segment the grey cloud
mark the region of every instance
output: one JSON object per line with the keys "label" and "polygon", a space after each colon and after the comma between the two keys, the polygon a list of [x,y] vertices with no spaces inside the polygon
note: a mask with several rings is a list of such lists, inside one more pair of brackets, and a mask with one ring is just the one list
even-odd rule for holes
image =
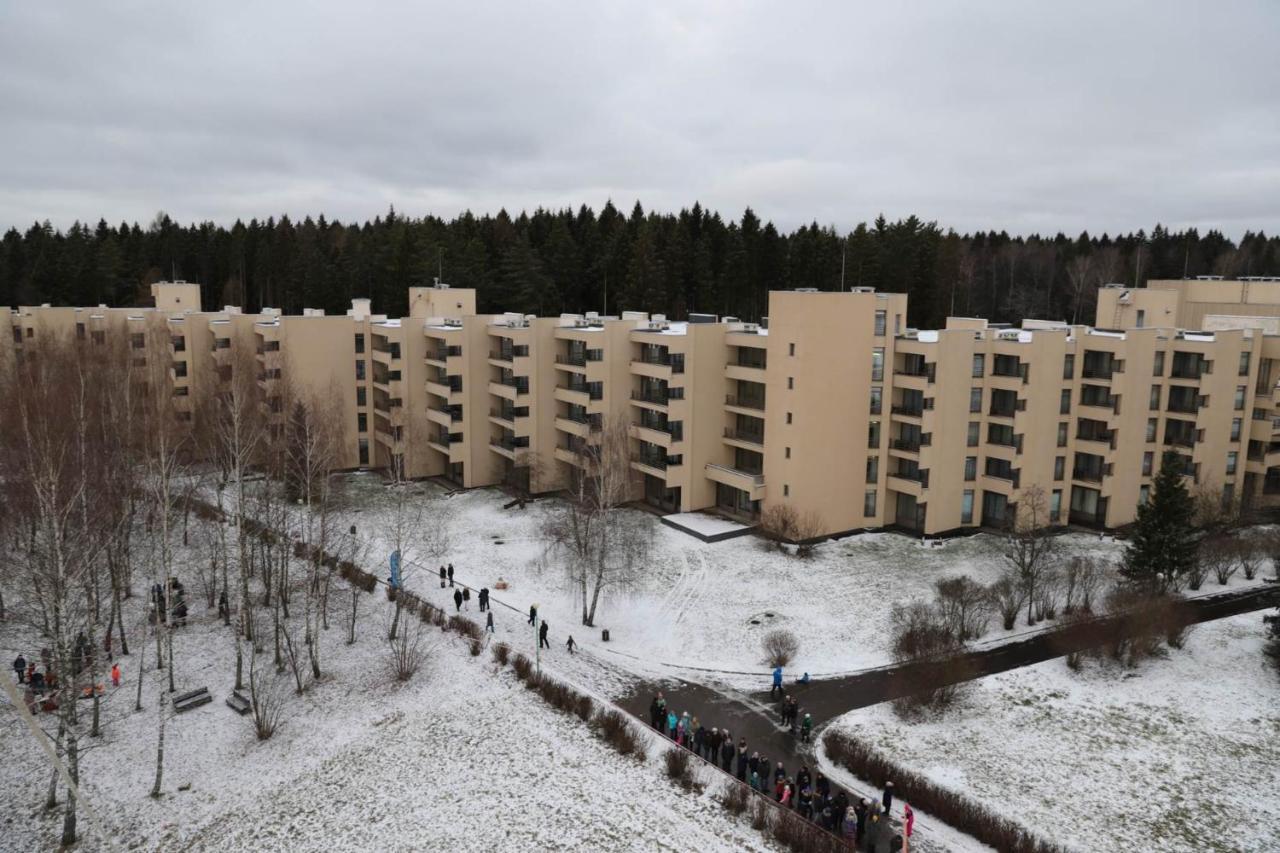
{"label": "grey cloud", "polygon": [[962,230],[993,227],[1019,231],[1130,230],[1153,225],[1280,229],[1280,56],[1273,50],[1280,14],[1274,3],[911,4],[902,9],[836,4],[360,4],[319,2],[251,4],[6,4],[0,11],[0,228],[47,218],[64,227],[75,219],[148,220],[159,208],[184,221],[325,213],[343,220],[378,215],[391,203],[410,215],[616,202],[669,210],[697,201],[735,217],[748,205],[785,228],[815,220],[845,229],[878,215],[919,215]]}

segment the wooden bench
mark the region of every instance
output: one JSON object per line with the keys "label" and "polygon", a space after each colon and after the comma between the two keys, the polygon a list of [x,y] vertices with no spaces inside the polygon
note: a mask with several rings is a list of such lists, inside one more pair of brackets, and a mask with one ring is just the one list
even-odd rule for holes
{"label": "wooden bench", "polygon": [[251,704],[249,700],[237,691],[233,690],[230,696],[225,700],[227,705],[238,714],[242,716],[248,714],[251,709]]}
{"label": "wooden bench", "polygon": [[176,713],[181,713],[211,702],[212,698],[207,686],[178,695],[172,699],[173,708]]}

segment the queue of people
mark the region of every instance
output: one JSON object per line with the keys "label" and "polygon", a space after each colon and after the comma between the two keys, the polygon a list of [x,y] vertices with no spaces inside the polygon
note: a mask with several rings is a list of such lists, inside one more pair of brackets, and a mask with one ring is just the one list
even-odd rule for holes
{"label": "queue of people", "polygon": [[[729,730],[713,726],[708,729],[703,722],[686,711],[677,715],[661,691],[652,697],[649,709],[651,726],[666,737],[746,784],[758,795],[768,797],[827,830],[848,840],[859,850],[887,853],[902,848],[904,837],[909,839],[915,821],[909,805],[903,802],[903,834],[896,833],[890,817],[894,794],[893,783],[887,782],[880,803],[864,798],[852,799],[820,772],[812,773],[806,764],[791,776],[782,761],[771,763],[770,758],[752,749],[745,738],[734,739]],[[793,697],[784,695],[781,712],[783,723],[795,731],[798,706]],[[805,714],[799,725],[801,739],[810,742],[813,724],[810,714]]]}

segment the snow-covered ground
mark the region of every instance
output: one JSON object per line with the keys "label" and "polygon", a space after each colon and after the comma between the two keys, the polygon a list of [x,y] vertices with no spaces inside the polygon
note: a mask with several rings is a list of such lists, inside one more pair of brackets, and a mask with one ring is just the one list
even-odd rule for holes
{"label": "snow-covered ground", "polygon": [[[407,575],[406,584],[440,604],[451,603],[432,572],[437,564],[453,562],[458,581],[492,590],[501,577],[511,588],[493,594],[523,611],[535,602],[551,625],[552,637],[563,643],[566,630],[601,655],[636,673],[651,676],[682,674],[741,687],[759,687],[767,674],[760,646],[763,635],[776,627],[793,631],[800,641],[800,654],[790,669],[822,677],[889,663],[888,634],[892,604],[932,596],[935,580],[964,573],[987,584],[1007,569],[998,537],[982,534],[929,546],[895,533],[868,533],[818,545],[810,559],[800,559],[771,550],[755,535],[709,544],[654,521],[653,547],[643,575],[631,590],[607,590],[595,620],[597,627],[610,629],[610,643],[601,643],[599,632],[583,633],[575,591],[554,559],[547,555],[538,528],[551,499],[530,502],[525,509],[502,509],[509,497],[497,489],[478,489],[445,496],[442,488],[428,482],[414,486],[427,514],[444,506],[452,520],[450,549],[434,557],[419,551],[409,557],[427,568]],[[384,576],[391,547],[387,538],[388,489],[377,475],[352,475],[346,482],[347,519],[356,525],[358,538],[374,543],[368,552]],[[1062,552],[1118,563],[1123,546],[1109,537],[1074,533],[1061,537]],[[994,619],[986,643],[1029,631],[1021,622],[1008,633]],[[1210,593],[1249,584],[1238,575],[1224,588],[1211,579],[1201,592]]]}
{"label": "snow-covered ground", "polygon": [[[82,849],[213,850],[530,850],[773,850],[744,820],[732,819],[716,803],[714,785],[701,795],[682,794],[662,774],[659,751],[653,748],[645,765],[619,756],[576,719],[552,710],[485,654],[473,658],[456,636],[428,627],[426,638],[435,648],[427,668],[404,685],[388,679],[384,620],[389,605],[381,594],[362,597],[358,643],[345,645],[344,607],[335,602],[333,626],[321,640],[328,677],[298,697],[285,675],[288,708],[275,738],[259,743],[249,720],[222,704],[232,685],[235,655],[230,632],[197,601],[191,625],[175,634],[177,690],[209,686],[215,702],[168,720],[163,798],[147,797],[154,778],[158,690],[154,667],[147,671],[142,712],[132,712],[140,655],[154,663],[154,645],[135,638],[131,656],[120,658],[125,683],[103,703],[104,733],[83,756],[84,799],[101,824],[81,810]],[[0,850],[53,849],[61,823],[61,809],[47,816],[40,809],[49,777],[49,762],[14,712],[0,713],[6,759],[0,767]],[[17,621],[0,623],[0,647],[8,660],[33,643]],[[53,716],[38,718],[47,729]]]}
{"label": "snow-covered ground", "polygon": [[1280,846],[1280,675],[1264,663],[1262,615],[1254,612],[1194,627],[1185,647],[1129,670],[1088,660],[1080,673],[1071,672],[1062,659],[982,679],[970,685],[958,708],[938,720],[904,723],[887,704],[852,712],[833,724],[873,743],[901,763],[966,794],[1077,850],[1276,851]]}

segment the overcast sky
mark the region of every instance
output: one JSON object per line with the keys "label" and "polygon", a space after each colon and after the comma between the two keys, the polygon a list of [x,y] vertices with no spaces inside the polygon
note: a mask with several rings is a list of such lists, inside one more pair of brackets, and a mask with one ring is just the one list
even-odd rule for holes
{"label": "overcast sky", "polygon": [[1280,2],[936,3],[608,3],[252,3],[15,2],[0,4],[0,226],[150,219],[161,209],[182,222],[321,213],[346,220],[376,216],[392,204],[409,215],[604,203],[673,211],[698,201],[735,219],[747,204],[785,229],[816,220],[845,230],[882,212],[892,218],[914,213],[960,230],[996,227],[1022,233],[1134,230],[1154,224],[1280,231]]}

